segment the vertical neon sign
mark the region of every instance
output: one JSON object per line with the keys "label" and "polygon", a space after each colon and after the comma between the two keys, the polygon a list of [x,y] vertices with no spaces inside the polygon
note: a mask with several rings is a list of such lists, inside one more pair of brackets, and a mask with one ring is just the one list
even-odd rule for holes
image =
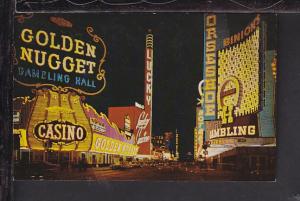
{"label": "vertical neon sign", "polygon": [[137,126],[137,129],[142,131],[138,133],[137,143],[139,146],[139,154],[146,155],[150,155],[151,153],[151,149],[150,142],[151,144],[152,126],[152,103],[153,81],[153,35],[151,34],[147,34],[146,37],[146,41],[145,62],[145,80],[144,101],[144,110],[140,115]]}
{"label": "vertical neon sign", "polygon": [[216,41],[217,37],[216,24],[216,15],[212,14],[209,14],[205,16],[205,30],[204,39],[205,43],[204,50],[204,72],[203,70],[205,83],[204,84],[204,119],[207,120],[215,120],[216,116],[216,101],[217,79],[217,64],[216,53]]}

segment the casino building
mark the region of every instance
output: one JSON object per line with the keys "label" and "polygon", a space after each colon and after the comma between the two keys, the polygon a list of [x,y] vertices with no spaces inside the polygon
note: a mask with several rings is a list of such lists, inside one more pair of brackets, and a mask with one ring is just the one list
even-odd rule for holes
{"label": "casino building", "polygon": [[[35,98],[31,99],[21,97],[14,99],[14,140],[16,149],[15,152],[15,159],[25,162],[36,161],[42,161],[56,164],[57,163],[68,162],[70,165],[77,164],[80,159],[85,158],[88,164],[95,165],[102,165],[114,163],[122,157],[132,157],[136,155],[138,151],[138,147],[135,143],[134,136],[128,136],[125,131],[118,129],[117,125],[109,120],[105,114],[96,112],[93,107],[83,103],[78,99],[78,105],[71,102],[73,113],[70,111],[67,123],[67,125],[61,124],[57,124],[55,121],[57,115],[66,115],[67,111],[60,112],[58,106],[48,106],[42,105],[42,102],[48,103],[41,96],[51,93],[49,90],[40,90]],[[54,94],[50,97],[46,96],[50,103],[54,101]],[[74,124],[75,119],[80,119],[80,123]],[[33,129],[28,130],[24,129],[29,125]],[[40,107],[47,108],[49,110],[40,110]],[[50,107],[54,107],[52,111]],[[43,120],[47,117],[47,121]],[[64,110],[68,109],[66,106]],[[54,120],[49,119],[52,117]]]}
{"label": "casino building", "polygon": [[[276,134],[275,131],[275,102],[276,70],[277,66],[276,61],[276,53],[274,45],[274,41],[271,41],[273,31],[271,26],[266,26],[273,22],[268,16],[253,15],[253,19],[247,19],[243,27],[237,28],[237,24],[241,25],[229,15],[223,14],[207,14],[205,17],[205,37],[203,73],[203,87],[199,87],[200,99],[197,109],[197,119],[195,133],[195,150],[197,146],[195,158],[204,157],[211,167],[223,169],[253,172],[264,172],[268,174],[274,175],[275,169]],[[204,133],[203,138],[204,143],[208,145],[207,149],[203,153],[203,147],[199,146],[202,141],[197,139],[203,128]],[[202,115],[198,115],[200,111]]]}
{"label": "casino building", "polygon": [[145,62],[145,105],[136,104],[135,106],[117,107],[110,107],[108,110],[108,115],[97,111],[85,101],[85,96],[74,91],[66,89],[62,87],[38,87],[32,90],[34,97],[15,97],[13,100],[13,115],[14,157],[16,161],[25,163],[40,162],[56,164],[67,164],[70,166],[76,166],[83,158],[90,166],[103,166],[118,163],[125,160],[132,160],[135,158],[143,158],[151,156],[152,109],[152,81],[153,59],[153,34],[147,34],[146,39]]}

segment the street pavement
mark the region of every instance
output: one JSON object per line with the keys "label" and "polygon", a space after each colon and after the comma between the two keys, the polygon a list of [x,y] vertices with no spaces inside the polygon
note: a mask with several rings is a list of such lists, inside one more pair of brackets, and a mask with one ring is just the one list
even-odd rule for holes
{"label": "street pavement", "polygon": [[122,170],[114,170],[109,167],[89,168],[85,170],[73,169],[70,168],[64,169],[57,168],[50,170],[39,172],[36,174],[32,172],[26,174],[22,173],[23,174],[17,173],[15,178],[18,179],[47,180],[49,179],[52,180],[117,180],[148,180],[157,181],[166,180],[170,181],[174,180],[199,181],[224,181],[247,180],[272,180],[272,177],[262,177],[258,175],[244,177],[237,173],[238,172],[210,169],[202,169],[197,166],[183,166],[160,166],[152,167],[148,166],[127,168]]}
{"label": "street pavement", "polygon": [[63,171],[56,175],[55,179],[64,180],[74,179],[102,180],[208,180],[218,180],[222,179],[226,177],[227,180],[231,180],[232,178],[229,171],[225,175],[225,172],[219,172],[215,170],[202,170],[198,172],[191,172],[191,170],[185,170],[174,168],[167,168],[145,167],[140,168],[132,168],[124,170],[117,170],[98,168],[90,168],[85,171],[71,170],[73,171],[67,170]]}

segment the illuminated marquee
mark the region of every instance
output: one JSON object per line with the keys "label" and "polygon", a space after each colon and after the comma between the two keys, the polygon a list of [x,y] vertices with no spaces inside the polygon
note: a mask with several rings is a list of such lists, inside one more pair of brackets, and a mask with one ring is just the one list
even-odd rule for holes
{"label": "illuminated marquee", "polygon": [[216,78],[217,74],[216,59],[216,45],[217,33],[216,29],[217,19],[216,15],[206,15],[205,18],[205,45],[204,50],[205,48],[204,61],[204,78],[205,82],[204,87],[204,116],[205,120],[212,120],[216,118],[216,95],[217,85]]}
{"label": "illuminated marquee", "polygon": [[210,121],[205,122],[205,125],[208,138],[207,140],[211,140],[216,138],[237,137],[239,138],[244,137],[250,138],[257,137],[258,135],[257,116],[252,114],[241,117],[235,118],[233,123],[222,124],[222,120]]}
{"label": "illuminated marquee", "polygon": [[51,147],[46,148],[53,150],[68,151],[72,150],[83,151],[88,151],[92,142],[92,131],[89,120],[84,111],[82,100],[77,94],[68,92],[64,93],[57,92],[47,89],[39,89],[35,91],[34,103],[31,112],[28,117],[27,132],[27,139],[29,148],[37,150],[45,150],[45,142],[53,142]]}
{"label": "illuminated marquee", "polygon": [[128,156],[133,156],[137,154],[139,147],[135,145],[124,142],[104,136],[96,134],[95,133],[93,140],[92,146],[90,151],[93,152],[106,153],[110,154],[114,154]]}
{"label": "illuminated marquee", "polygon": [[210,131],[210,139],[221,137],[227,137],[244,136],[252,136],[256,134],[255,129],[256,131],[256,126],[254,125],[245,125],[247,126],[242,126],[224,127],[213,130]]}
{"label": "illuminated marquee", "polygon": [[204,75],[205,82],[203,91],[204,95],[204,105],[205,137],[205,141],[221,138],[241,138],[245,137],[249,138],[258,137],[258,119],[257,114],[260,108],[260,83],[261,79],[260,70],[260,36],[261,32],[260,25],[260,15],[258,15],[244,28],[239,32],[229,36],[222,32],[218,36],[227,35],[219,41],[223,41],[223,49],[216,50],[216,41],[217,35],[216,26],[216,15],[207,15],[205,19],[205,52]]}
{"label": "illuminated marquee", "polygon": [[40,140],[48,140],[52,142],[58,143],[63,143],[67,144],[73,142],[83,141],[85,138],[87,133],[84,127],[77,125],[75,125],[69,122],[65,122],[54,121],[47,123],[41,122],[43,123],[38,123],[34,128],[34,135]]}
{"label": "illuminated marquee", "polygon": [[[44,22],[47,28],[40,28],[39,20],[29,20],[25,26],[19,24],[16,28],[15,32],[16,36],[14,60],[14,79],[17,83],[27,87],[47,87],[56,90],[58,85],[65,90],[71,90],[83,95],[96,95],[103,91],[106,84],[105,71],[103,65],[106,55],[106,46],[102,38],[95,34],[93,28],[89,26],[83,29],[73,26],[72,22],[62,18],[57,17],[55,21],[63,21],[68,23],[72,26],[64,26],[60,23],[53,23],[52,17]],[[84,34],[78,34],[79,31]]]}
{"label": "illuminated marquee", "polygon": [[229,37],[227,37],[224,39],[223,40],[223,46],[226,47],[230,45],[236,44],[237,43],[248,37],[252,32],[254,32],[259,25],[260,21],[260,15],[258,14],[250,24],[245,28],[241,31]]}
{"label": "illuminated marquee", "polygon": [[257,112],[259,108],[259,62],[259,26],[253,33],[253,34],[244,41],[226,49],[220,50],[218,53],[218,84],[218,118],[222,119],[222,123],[233,123],[234,118],[243,116]]}
{"label": "illuminated marquee", "polygon": [[[26,62],[37,66],[46,68],[47,67],[52,70],[57,70],[62,69],[66,72],[70,73],[74,72],[80,74],[88,73],[93,75],[96,67],[96,62],[83,59],[66,56],[63,57],[56,53],[49,53],[45,51],[39,49],[35,49],[27,47],[21,46],[20,49],[20,59]],[[96,46],[92,45],[81,40],[75,39],[69,36],[65,35],[59,35],[54,32],[48,32],[44,30],[33,31],[32,29],[24,28],[21,32],[20,36],[22,43],[29,45],[33,43],[37,44],[40,47],[48,47],[52,49],[68,53],[69,52],[79,55],[83,55],[87,57],[96,58]]]}
{"label": "illuminated marquee", "polygon": [[151,34],[147,34],[146,37],[145,63],[145,91],[144,98],[145,96],[144,105],[144,111],[141,113],[137,123],[136,128],[138,132],[136,138],[137,136],[137,145],[138,143],[140,147],[138,153],[144,155],[150,155],[151,153],[151,147],[150,147],[152,131],[152,103],[153,81],[153,35]]}
{"label": "illuminated marquee", "polygon": [[240,85],[238,79],[232,76],[233,77],[229,77],[221,84],[220,85],[220,90],[218,94],[219,105],[222,109],[222,115],[221,119],[223,124],[230,123],[234,122],[233,121],[233,108],[237,106],[238,106],[240,99]]}
{"label": "illuminated marquee", "polygon": [[146,136],[142,137],[142,134],[145,133],[145,129],[148,127],[150,120],[150,118],[148,118],[148,113],[147,115],[145,111],[143,111],[140,115],[138,119],[136,127],[137,133],[137,144],[142,144],[140,143],[146,142],[150,140],[150,136]]}

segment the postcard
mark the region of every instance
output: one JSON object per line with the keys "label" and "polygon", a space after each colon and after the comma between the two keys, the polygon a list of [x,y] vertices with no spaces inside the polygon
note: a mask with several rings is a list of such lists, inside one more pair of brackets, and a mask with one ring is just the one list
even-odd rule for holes
{"label": "postcard", "polygon": [[49,13],[16,13],[14,25],[14,40],[13,69],[14,81],[13,102],[14,178],[18,180],[154,180],[238,181],[242,180],[274,181],[276,177],[276,110],[277,44],[277,17],[273,14],[263,14],[247,13],[241,14],[188,12],[168,13],[134,12],[128,13],[106,12]]}

